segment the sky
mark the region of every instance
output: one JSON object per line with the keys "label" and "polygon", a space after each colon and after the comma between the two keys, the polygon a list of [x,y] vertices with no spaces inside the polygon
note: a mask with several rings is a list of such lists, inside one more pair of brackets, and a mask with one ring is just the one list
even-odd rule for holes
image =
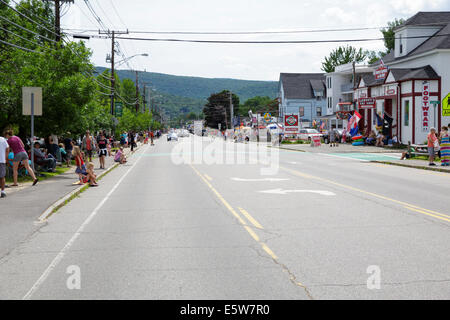
{"label": "sky", "polygon": [[[272,40],[317,40],[379,38],[383,36],[378,28],[384,26],[395,18],[408,18],[420,11],[450,11],[450,0],[378,0],[374,1],[354,0],[198,0],[89,0],[90,4],[105,26],[111,30],[124,31],[142,31],[163,32],[167,31],[198,32],[227,32],[309,30],[356,28],[375,28],[370,30],[284,34],[228,35],[193,35],[133,34],[125,35],[130,37],[217,40],[265,41]],[[195,76],[211,78],[230,78],[252,80],[267,80],[278,81],[280,72],[304,73],[321,72],[321,62],[334,48],[345,43],[293,44],[216,44],[161,42],[118,40],[121,49],[126,57],[146,53],[149,57],[137,56],[129,61],[130,67],[136,70],[188,76]],[[101,27],[87,7],[84,0],[75,0],[73,4],[65,4],[61,23],[62,27],[68,29],[99,30]],[[107,54],[111,52],[111,40],[92,38],[84,41],[93,51],[92,60],[95,65],[109,67],[105,59]],[[383,41],[347,43],[354,46],[370,50],[384,50]],[[124,64],[117,69],[128,69],[128,65]],[[81,31],[69,31],[77,34]],[[93,30],[90,34],[99,34]]]}

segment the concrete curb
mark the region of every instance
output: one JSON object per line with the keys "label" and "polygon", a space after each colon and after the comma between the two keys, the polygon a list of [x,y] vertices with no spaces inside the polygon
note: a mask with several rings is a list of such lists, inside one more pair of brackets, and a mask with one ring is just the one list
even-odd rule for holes
{"label": "concrete curb", "polygon": [[[48,218],[54,213],[62,207],[69,203],[72,199],[80,194],[84,191],[89,188],[89,184],[84,184],[64,196],[58,200],[43,212],[39,217],[35,224],[46,223]],[[113,165],[101,173],[97,175],[97,180],[101,180],[100,179],[118,166],[119,166],[119,163],[114,163]],[[132,154],[131,151],[127,156],[134,154],[134,150]],[[136,147],[135,150],[139,150]]]}
{"label": "concrete curb", "polygon": [[404,167],[418,169],[424,170],[441,172],[448,173],[450,174],[450,171],[440,168],[430,167],[414,165],[409,165],[405,164],[397,163],[386,161],[379,161],[373,160],[369,162],[376,163],[391,165]]}
{"label": "concrete curb", "polygon": [[[50,216],[62,207],[71,201],[72,198],[75,197],[80,194],[90,186],[88,184],[84,184],[64,196],[58,200],[48,208],[41,214],[38,219],[38,223],[42,223],[46,221]],[[120,164],[116,163],[115,164],[108,168],[108,169],[97,176],[97,180],[99,180],[108,173],[114,169]]]}

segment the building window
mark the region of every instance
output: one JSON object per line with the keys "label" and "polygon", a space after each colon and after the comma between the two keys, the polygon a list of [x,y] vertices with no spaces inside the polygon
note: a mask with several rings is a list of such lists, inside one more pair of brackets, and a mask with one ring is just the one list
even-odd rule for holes
{"label": "building window", "polygon": [[322,116],[322,108],[320,107],[316,107],[316,113],[318,117]]}
{"label": "building window", "polygon": [[409,126],[409,100],[405,100],[404,109],[404,126]]}
{"label": "building window", "polygon": [[299,107],[299,116],[302,117],[304,116],[304,107]]}
{"label": "building window", "polygon": [[328,97],[327,104],[328,109],[331,109],[332,107],[332,97]]}
{"label": "building window", "polygon": [[403,52],[403,45],[402,40],[402,36],[400,33],[399,38],[399,51],[401,55]]}
{"label": "building window", "polygon": [[327,88],[330,89],[331,89],[331,77],[327,77]]}

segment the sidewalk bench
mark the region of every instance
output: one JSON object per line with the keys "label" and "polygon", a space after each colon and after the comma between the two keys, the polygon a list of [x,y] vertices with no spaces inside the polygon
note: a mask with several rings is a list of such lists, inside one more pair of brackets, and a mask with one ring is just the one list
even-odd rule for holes
{"label": "sidewalk bench", "polygon": [[[419,155],[423,155],[428,156],[428,146],[426,145],[413,144],[409,144],[408,147],[408,154],[412,157]],[[435,150],[435,155],[439,154],[437,153],[439,152]]]}

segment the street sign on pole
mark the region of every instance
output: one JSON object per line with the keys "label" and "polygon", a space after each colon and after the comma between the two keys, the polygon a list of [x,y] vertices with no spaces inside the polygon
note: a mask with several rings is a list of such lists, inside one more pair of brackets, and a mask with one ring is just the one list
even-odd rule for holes
{"label": "street sign on pole", "polygon": [[115,102],[115,111],[114,113],[116,117],[122,117],[123,111],[123,104],[120,102]]}
{"label": "street sign on pole", "polygon": [[31,147],[30,145],[31,153],[31,163],[33,171],[34,171],[34,127],[34,116],[42,116],[42,87],[22,87],[22,107],[23,115],[31,115]]}
{"label": "street sign on pole", "polygon": [[[34,110],[34,116],[41,116],[42,114],[42,88],[40,87],[22,87],[22,107],[23,115],[32,115],[32,110],[33,112]],[[32,109],[32,103],[33,105],[33,110]]]}

